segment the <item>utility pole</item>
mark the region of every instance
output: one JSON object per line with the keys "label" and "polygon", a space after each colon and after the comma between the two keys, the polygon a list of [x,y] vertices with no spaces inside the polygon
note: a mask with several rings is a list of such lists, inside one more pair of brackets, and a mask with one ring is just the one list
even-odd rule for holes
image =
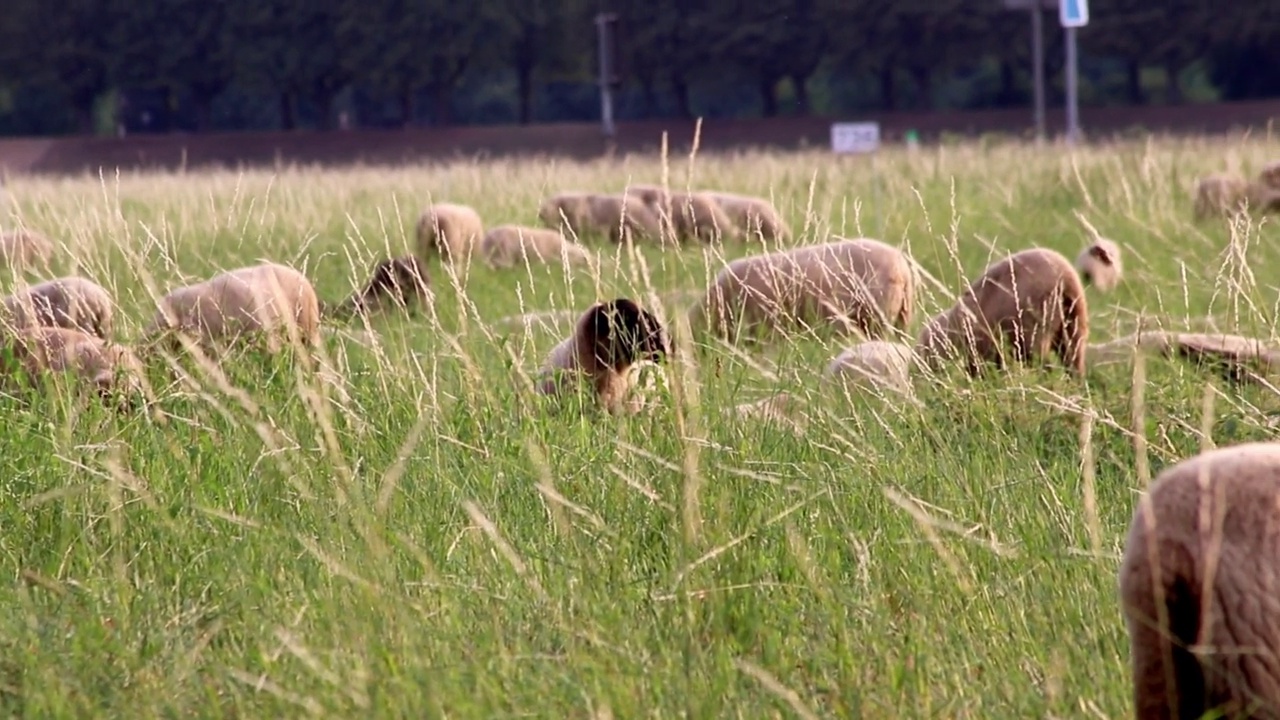
{"label": "utility pole", "polygon": [[1088,25],[1089,15],[1087,0],[1060,0],[1059,9],[1060,21],[1065,33],[1066,112],[1067,116],[1066,141],[1070,146],[1078,143],[1081,137],[1079,122],[1078,93],[1078,62],[1077,29]]}
{"label": "utility pole", "polygon": [[616,131],[613,114],[613,103],[612,90],[617,81],[613,64],[613,50],[617,20],[617,14],[600,12],[595,17],[595,24],[597,32],[599,61],[598,69],[601,98],[601,117],[603,133],[610,142],[615,139]]}

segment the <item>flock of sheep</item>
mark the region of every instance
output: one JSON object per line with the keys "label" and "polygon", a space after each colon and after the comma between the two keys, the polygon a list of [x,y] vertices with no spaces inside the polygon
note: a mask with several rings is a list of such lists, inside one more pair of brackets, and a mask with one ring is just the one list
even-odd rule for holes
{"label": "flock of sheep", "polygon": [[1214,215],[1235,214],[1250,208],[1259,212],[1280,212],[1280,161],[1267,164],[1253,181],[1234,173],[1225,172],[1211,174],[1198,179],[1193,210],[1198,221]]}
{"label": "flock of sheep", "polygon": [[[1054,357],[1077,378],[1096,362],[1116,362],[1140,351],[1222,364],[1238,380],[1278,357],[1251,338],[1178,332],[1145,332],[1105,343],[1089,344],[1088,285],[1109,292],[1123,279],[1120,247],[1096,235],[1073,261],[1051,248],[1031,247],[998,259],[963,289],[952,306],[928,319],[911,337],[919,265],[899,248],[871,238],[841,238],[743,257],[726,264],[684,314],[691,337],[744,345],[816,330],[859,339],[830,360],[823,379],[910,396],[913,370],[937,373],[957,364],[969,375]],[[1259,443],[1209,452],[1163,471],[1135,512],[1119,578],[1130,639],[1138,717],[1197,716],[1210,708],[1243,713],[1254,701],[1280,709],[1280,596],[1269,583],[1280,578],[1277,568],[1258,561],[1280,553],[1280,446]],[[622,194],[559,193],[542,201],[539,227],[486,226],[474,208],[454,203],[434,203],[419,218],[416,253],[380,261],[366,285],[337,306],[323,303],[304,274],[275,262],[240,268],[167,292],[144,330],[139,349],[194,345],[212,353],[231,343],[265,337],[267,348],[319,344],[321,319],[369,312],[390,301],[411,311],[433,298],[426,262],[468,263],[477,255],[494,268],[537,262],[580,262],[592,257],[581,237],[636,243],[780,242],[791,236],[779,212],[766,199],[706,191],[675,192],[647,185],[628,187]],[[72,372],[105,392],[117,392],[120,375],[140,377],[140,352],[111,341],[113,302],[106,289],[85,277],[68,276],[35,284],[2,300],[8,356],[0,373]],[[534,386],[537,392],[553,397],[584,389],[608,413],[638,413],[647,405],[636,387],[639,367],[661,363],[676,351],[663,319],[630,297],[594,303],[579,314],[570,334],[548,352]],[[49,260],[54,245],[41,235],[29,232],[0,235],[0,258],[11,268]],[[1197,185],[1196,214],[1236,207],[1220,175]],[[1280,163],[1275,163],[1240,193],[1251,203],[1280,199]],[[738,408],[740,413],[785,416],[796,403],[786,393]],[[1214,476],[1211,494],[1202,474],[1210,467]]]}

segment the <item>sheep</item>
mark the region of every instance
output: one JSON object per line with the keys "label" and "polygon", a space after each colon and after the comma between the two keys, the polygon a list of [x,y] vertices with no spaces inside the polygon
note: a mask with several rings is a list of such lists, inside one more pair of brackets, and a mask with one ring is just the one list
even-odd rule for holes
{"label": "sheep", "polygon": [[1148,353],[1161,357],[1187,360],[1197,365],[1216,366],[1227,382],[1256,381],[1280,368],[1280,351],[1266,346],[1262,341],[1238,335],[1156,331],[1144,331],[1105,343],[1088,345],[1089,366],[1094,367],[1127,360],[1136,352]]}
{"label": "sheep", "polygon": [[1267,164],[1259,173],[1257,177],[1258,182],[1263,186],[1275,190],[1280,191],[1280,159]]}
{"label": "sheep", "polygon": [[469,206],[452,203],[435,203],[423,211],[417,226],[418,258],[426,260],[438,255],[453,263],[464,263],[468,261],[484,234],[483,222],[478,212]]}
{"label": "sheep", "polygon": [[767,199],[717,191],[705,191],[702,193],[717,202],[745,237],[752,239],[760,238],[766,241],[780,242],[792,236],[790,230],[778,211]]}
{"label": "sheep", "polygon": [[1196,220],[1200,221],[1212,215],[1227,215],[1241,210],[1249,189],[1249,184],[1244,178],[1228,173],[1215,173],[1200,178],[1197,182],[1195,191],[1194,216]]}
{"label": "sheep", "polygon": [[569,241],[563,234],[556,230],[510,225],[503,225],[489,229],[481,243],[481,253],[490,268],[508,268],[532,262],[563,262],[567,265],[589,263],[592,257],[590,252],[580,244]]}
{"label": "sheep", "polygon": [[911,265],[903,251],[871,238],[837,238],[830,242],[739,258],[727,264],[688,314],[690,328],[696,333],[708,332],[725,341],[736,333],[743,338],[758,338],[791,330],[819,326],[834,327],[840,336],[858,331],[872,339],[883,336],[891,327],[904,331],[913,315],[915,284]]}
{"label": "sheep", "polygon": [[1076,267],[1085,285],[1092,285],[1105,294],[1114,289],[1123,276],[1122,258],[1118,245],[1112,240],[1099,237],[1082,250],[1076,260]]}
{"label": "sheep", "polygon": [[1280,717],[1280,568],[1280,444],[1257,442],[1210,450],[1162,470],[1134,510],[1117,576],[1120,602],[1129,638],[1133,700],[1137,718]]}
{"label": "sheep", "polygon": [[1043,248],[1033,248],[1016,253],[990,265],[980,277],[971,283],[954,306],[930,319],[917,336],[916,352],[927,368],[937,371],[945,361],[958,355],[964,358],[970,377],[981,374],[980,360],[990,361],[1003,370],[1005,365],[1002,350],[1005,341],[1012,342],[1015,360],[1022,362],[1045,356],[1052,350],[1072,375],[1081,376],[1084,371],[1089,326],[1087,302],[1082,282],[1071,262],[1058,252]]}
{"label": "sheep", "polygon": [[89,279],[79,276],[68,276],[39,283],[2,300],[4,323],[13,327],[45,326],[78,329],[104,339],[111,334],[113,326],[114,303],[111,295],[105,288]]}
{"label": "sheep", "polygon": [[32,383],[45,372],[70,372],[83,381],[91,383],[102,397],[107,398],[117,392],[123,407],[132,406],[137,394],[146,387],[144,369],[137,355],[125,346],[108,342],[96,336],[71,328],[28,325],[5,337],[3,344],[8,351],[0,361],[0,372],[9,386],[13,387],[16,374],[21,370]]}
{"label": "sheep", "polygon": [[845,349],[828,364],[823,375],[823,383],[837,382],[844,384],[864,387],[874,390],[890,390],[903,394],[909,394],[911,390],[909,371],[914,357],[913,349],[907,344],[884,341],[868,341]]}
{"label": "sheep", "polygon": [[537,391],[546,396],[560,396],[576,383],[590,380],[596,402],[611,414],[634,413],[638,408],[629,396],[637,379],[632,367],[644,360],[661,364],[671,353],[671,340],[665,328],[655,316],[628,298],[618,298],[595,304],[581,315],[572,334],[554,347],[548,355],[538,375]]}
{"label": "sheep", "polygon": [[802,436],[808,427],[809,417],[805,411],[803,401],[790,393],[783,391],[757,400],[739,404],[735,408],[736,415],[742,419],[776,423],[786,426],[797,436]]}
{"label": "sheep", "polygon": [[202,282],[174,289],[161,300],[157,312],[144,330],[145,342],[175,350],[179,344],[175,334],[179,332],[193,334],[199,346],[208,352],[216,342],[265,337],[267,349],[277,352],[293,327],[302,343],[314,347],[320,344],[319,303],[312,284],[302,273],[283,265],[268,262],[229,271]]}
{"label": "sheep", "polygon": [[421,260],[415,256],[410,255],[382,260],[376,264],[367,283],[332,310],[322,307],[322,314],[342,318],[356,313],[367,312],[391,302],[406,309],[409,314],[416,314],[419,308],[429,303],[432,297],[429,276]]}
{"label": "sheep", "polygon": [[539,220],[546,227],[553,230],[560,230],[567,225],[568,230],[579,237],[589,234],[607,235],[611,242],[620,243],[627,240],[661,239],[661,225],[658,216],[642,201],[634,195],[609,195],[574,191],[556,194],[544,200],[539,207]]}
{"label": "sheep", "polygon": [[1258,181],[1249,184],[1245,196],[1249,209],[1261,214],[1272,213],[1280,213],[1280,186],[1271,186]]}
{"label": "sheep", "polygon": [[55,245],[45,236],[33,230],[0,233],[0,264],[12,270],[23,270],[35,263],[48,264],[53,254]]}
{"label": "sheep", "polygon": [[628,188],[628,193],[634,193],[661,218],[670,229],[670,234],[679,242],[699,241],[709,243],[727,240],[731,241],[739,239],[743,232],[713,197],[706,193],[677,191],[672,193],[658,186],[640,186]]}

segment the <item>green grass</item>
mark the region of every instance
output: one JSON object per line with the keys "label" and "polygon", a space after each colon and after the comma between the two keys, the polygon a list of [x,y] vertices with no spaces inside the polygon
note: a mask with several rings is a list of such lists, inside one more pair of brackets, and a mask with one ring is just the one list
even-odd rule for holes
{"label": "green grass", "polygon": [[[1139,451],[1154,473],[1205,446],[1269,437],[1278,399],[1263,388],[1236,389],[1186,365],[1149,360],[1138,403],[1130,367],[1105,368],[1078,383],[1050,368],[970,382],[957,375],[916,384],[921,405],[821,391],[817,375],[841,347],[818,338],[738,355],[706,350],[667,368],[672,391],[650,412],[626,419],[550,408],[531,394],[527,381],[572,320],[523,327],[503,319],[525,311],[583,309],[598,299],[632,295],[673,320],[724,260],[713,250],[629,252],[591,242],[606,257],[598,270],[474,268],[457,287],[432,263],[437,303],[427,318],[387,316],[325,336],[334,373],[322,376],[284,359],[231,357],[222,386],[197,372],[193,384],[160,388],[166,421],[113,414],[62,385],[44,396],[1,399],[0,707],[5,715],[36,717],[672,717],[1121,717],[1130,713],[1127,642],[1116,598],[1114,571],[1142,478]],[[837,234],[875,236],[906,248],[949,294],[1003,253],[1040,244],[1074,257],[1093,226],[1125,247],[1126,281],[1110,296],[1089,291],[1094,342],[1120,336],[1144,320],[1274,337],[1280,234],[1273,225],[1192,224],[1188,191],[1195,175],[1227,167],[1250,173],[1280,153],[1274,141],[1154,139],[1079,150],[988,143],[850,159],[816,153],[670,159],[670,182],[771,196],[805,243]],[[2,224],[32,226],[67,245],[51,273],[86,272],[118,295],[120,341],[136,339],[152,305],[147,280],[160,290],[265,258],[304,268],[326,300],[343,297],[379,258],[408,251],[416,213],[432,198],[473,204],[487,221],[535,224],[538,199],[559,189],[620,190],[626,181],[662,181],[660,158],[631,158],[610,163],[512,162],[370,169],[12,179]],[[810,421],[805,433],[735,415],[733,406],[782,390],[803,398]],[[911,332],[950,299],[925,283]]]}

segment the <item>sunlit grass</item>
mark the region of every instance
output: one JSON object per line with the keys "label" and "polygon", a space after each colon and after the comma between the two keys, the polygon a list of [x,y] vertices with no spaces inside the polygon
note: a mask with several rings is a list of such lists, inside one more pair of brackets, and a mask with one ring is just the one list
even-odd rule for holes
{"label": "sunlit grass", "polygon": [[[191,382],[160,387],[163,417],[117,416],[67,389],[34,398],[0,398],[5,475],[0,554],[9,582],[0,592],[0,707],[24,716],[540,716],[1121,717],[1130,711],[1126,643],[1114,587],[1117,556],[1144,476],[1199,450],[1205,384],[1216,387],[1215,444],[1271,437],[1276,398],[1265,389],[1224,387],[1214,375],[1172,362],[1148,360],[1138,402],[1131,368],[1117,365],[1075,382],[1058,371],[1016,370],[1004,378],[916,377],[917,403],[830,390],[818,376],[842,345],[820,338],[738,353],[713,348],[683,355],[668,371],[670,391],[651,412],[622,419],[548,406],[528,388],[544,356],[591,303],[624,294],[652,306],[673,325],[724,261],[762,248],[626,249],[584,238],[602,256],[598,271],[549,265],[495,272],[477,264],[454,279],[436,262],[429,266],[436,304],[417,319],[390,313],[327,330],[321,371],[279,358],[240,354]],[[412,251],[416,216],[432,199],[472,204],[488,222],[536,224],[539,199],[561,189],[620,191],[628,181],[714,188],[771,197],[803,244],[836,235],[877,237],[907,249],[924,270],[912,333],[994,258],[1036,244],[1074,257],[1094,229],[1123,246],[1127,280],[1111,295],[1089,294],[1095,342],[1156,323],[1274,338],[1280,236],[1272,224],[1192,223],[1189,190],[1195,175],[1228,167],[1250,173],[1280,151],[1256,140],[1155,140],[1075,151],[986,143],[848,159],[816,153],[626,159],[609,162],[494,162],[410,168],[10,179],[11,206],[0,227],[34,227],[64,246],[47,276],[84,272],[118,297],[117,340],[132,343],[155,307],[147,283],[161,291],[265,258],[304,269],[326,300],[337,301],[362,282],[377,259]],[[734,414],[734,406],[782,391],[797,397],[808,421],[803,431]],[[515,315],[563,310],[526,322]]]}

